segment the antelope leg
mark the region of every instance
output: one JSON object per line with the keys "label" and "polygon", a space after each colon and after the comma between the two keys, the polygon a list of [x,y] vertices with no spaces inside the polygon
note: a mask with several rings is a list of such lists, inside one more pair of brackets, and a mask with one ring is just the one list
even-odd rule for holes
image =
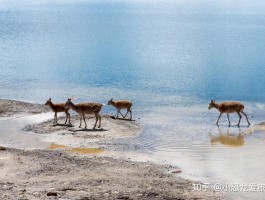
{"label": "antelope leg", "polygon": [[102,127],[101,126],[101,118],[100,114],[98,114],[99,120],[99,124],[98,128]]}
{"label": "antelope leg", "polygon": [[70,125],[71,123],[71,118],[70,120],[71,116],[69,112],[68,111],[69,123]]}
{"label": "antelope leg", "polygon": [[56,117],[56,113],[55,111],[54,118],[53,124],[55,124]]}
{"label": "antelope leg", "polygon": [[124,117],[120,111],[121,110],[118,110],[119,112],[122,116],[124,119]]}
{"label": "antelope leg", "polygon": [[240,113],[238,111],[237,113],[239,116],[239,120],[237,126],[241,125],[240,124],[241,119],[242,117]]}
{"label": "antelope leg", "polygon": [[84,113],[82,114],[83,118],[83,119],[85,123],[85,128],[87,128],[87,126]]}
{"label": "antelope leg", "polygon": [[68,117],[68,113],[69,112],[65,111],[66,117],[65,125],[67,123]]}
{"label": "antelope leg", "polygon": [[99,115],[95,114],[96,120],[95,124],[93,128],[94,130],[96,126],[98,121],[98,116]]}
{"label": "antelope leg", "polygon": [[230,125],[229,112],[228,114],[227,112],[227,116],[229,123],[229,127]]}
{"label": "antelope leg", "polygon": [[116,118],[118,118],[119,110],[117,108],[117,113]]}
{"label": "antelope leg", "polygon": [[242,112],[245,116],[247,120],[248,124],[249,126],[250,124],[250,122],[249,122],[247,114],[245,112],[241,111],[241,114]]}
{"label": "antelope leg", "polygon": [[219,120],[222,114],[221,112],[216,123],[218,125]]}
{"label": "antelope leg", "polygon": [[57,113],[56,111],[56,124],[58,122]]}
{"label": "antelope leg", "polygon": [[132,119],[132,111],[130,109],[130,119]]}
{"label": "antelope leg", "polygon": [[79,128],[81,128],[82,124],[82,115],[80,114],[79,116],[80,120],[80,124]]}

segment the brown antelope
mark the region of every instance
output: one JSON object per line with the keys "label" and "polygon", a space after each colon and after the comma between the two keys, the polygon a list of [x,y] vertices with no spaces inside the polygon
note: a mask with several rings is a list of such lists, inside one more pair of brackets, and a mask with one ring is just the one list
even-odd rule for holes
{"label": "brown antelope", "polygon": [[236,112],[239,116],[239,120],[237,126],[239,126],[240,122],[242,117],[240,113],[244,114],[247,120],[249,126],[250,124],[250,123],[248,119],[247,114],[243,111],[244,109],[244,105],[242,103],[238,102],[229,102],[215,103],[215,100],[211,100],[211,101],[208,108],[209,110],[213,108],[216,108],[220,113],[220,114],[216,123],[218,125],[219,120],[221,116],[223,113],[227,113],[227,117],[229,122],[229,127],[230,125],[229,113],[233,113]]}
{"label": "brown antelope", "polygon": [[[113,101],[113,97],[112,99],[108,101],[108,105],[110,105],[114,106],[117,110],[117,114],[116,118],[118,118],[118,116],[119,112],[120,113],[124,119],[127,115],[129,111],[130,113],[130,119],[132,119],[132,110],[131,112],[132,103],[130,101],[126,100]],[[127,112],[125,116],[124,117],[120,111],[122,109],[127,109]]]}
{"label": "brown antelope", "polygon": [[96,126],[99,119],[99,124],[98,128],[102,127],[101,126],[101,117],[99,113],[103,105],[104,104],[96,103],[84,103],[74,104],[71,100],[71,98],[68,98],[68,100],[65,105],[68,107],[69,107],[78,113],[80,118],[80,127],[79,125],[80,129],[82,125],[82,117],[85,123],[85,128],[87,128],[87,126],[85,118],[85,114],[90,114],[94,113],[96,118],[96,122],[93,128],[94,130]]}
{"label": "brown antelope", "polygon": [[51,108],[55,114],[54,115],[54,120],[53,124],[57,123],[58,119],[57,121],[57,113],[60,112],[65,112],[66,116],[66,119],[65,124],[67,123],[67,119],[69,119],[69,124],[71,124],[70,119],[70,113],[68,111],[71,109],[68,107],[66,107],[64,103],[57,104],[53,104],[51,100],[51,98],[44,104],[50,106]]}

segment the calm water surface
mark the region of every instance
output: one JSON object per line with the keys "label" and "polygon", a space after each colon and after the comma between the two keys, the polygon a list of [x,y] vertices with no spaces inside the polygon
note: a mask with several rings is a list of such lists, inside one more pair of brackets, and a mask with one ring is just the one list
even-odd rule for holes
{"label": "calm water surface", "polygon": [[[131,99],[134,103],[133,114],[144,125],[143,132],[138,138],[121,142],[133,144],[140,151],[159,161],[179,166],[183,168],[183,176],[208,182],[249,183],[264,183],[265,171],[262,165],[265,161],[264,153],[265,133],[261,131],[250,133],[246,126],[228,128],[226,117],[221,119],[219,128],[214,125],[218,115],[217,111],[207,111],[209,99],[214,98],[218,100],[236,100],[244,102],[252,124],[265,120],[265,80],[264,76],[265,70],[265,6],[262,2],[243,1],[239,4],[235,1],[204,1],[200,3],[193,1],[165,1],[148,2],[132,1],[121,2],[89,1],[80,1],[67,3],[46,1],[36,3],[1,0],[0,5],[0,98],[16,99],[42,103],[50,96],[57,101],[64,101],[71,96],[77,101],[96,101],[105,102],[112,97],[119,99]],[[237,123],[237,115],[230,117],[233,124]],[[115,112],[114,109],[106,107],[103,112]],[[246,121],[243,117],[241,125],[247,125]],[[254,194],[258,199],[261,194]]]}

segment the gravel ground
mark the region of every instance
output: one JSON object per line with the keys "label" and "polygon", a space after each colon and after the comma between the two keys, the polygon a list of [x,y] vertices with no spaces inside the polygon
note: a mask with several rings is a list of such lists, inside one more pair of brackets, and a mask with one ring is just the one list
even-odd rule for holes
{"label": "gravel ground", "polygon": [[78,154],[57,150],[27,150],[7,149],[5,150],[0,150],[0,165],[1,169],[0,176],[0,199],[13,199],[11,200],[26,199],[32,200],[39,199],[69,199],[73,200],[102,199],[169,199],[207,199],[211,200],[220,199],[220,194],[214,192],[210,190],[206,192],[202,191],[199,192],[193,191],[193,182],[178,177],[171,173],[173,167],[156,165],[146,162],[136,162],[93,155],[86,155]]}

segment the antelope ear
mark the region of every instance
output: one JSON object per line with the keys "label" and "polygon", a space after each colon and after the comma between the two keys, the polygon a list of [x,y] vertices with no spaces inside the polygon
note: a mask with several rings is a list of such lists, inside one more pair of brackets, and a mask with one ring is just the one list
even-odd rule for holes
{"label": "antelope ear", "polygon": [[49,101],[51,101],[51,98],[49,98]]}
{"label": "antelope ear", "polygon": [[215,103],[215,100],[212,101]]}
{"label": "antelope ear", "polygon": [[211,104],[213,101],[213,99],[211,99]]}
{"label": "antelope ear", "polygon": [[114,98],[111,98],[111,102],[113,99]]}

